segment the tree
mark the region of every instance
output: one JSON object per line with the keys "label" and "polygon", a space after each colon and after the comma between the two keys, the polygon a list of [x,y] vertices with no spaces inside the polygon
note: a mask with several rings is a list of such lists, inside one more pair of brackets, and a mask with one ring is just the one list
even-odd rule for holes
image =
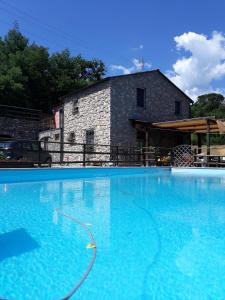
{"label": "tree", "polygon": [[9,31],[7,35],[2,39],[0,39],[0,104],[14,105],[19,106],[41,109],[45,111],[51,111],[52,106],[59,103],[60,97],[72,91],[85,86],[102,78],[105,71],[105,67],[102,61],[97,59],[89,60],[84,59],[81,55],[72,56],[67,48],[61,52],[50,55],[47,48],[33,43],[31,44],[27,38],[19,31],[18,26]]}
{"label": "tree", "polygon": [[224,96],[220,94],[214,93],[209,93],[211,94],[207,94],[199,96],[196,102],[191,106],[192,117],[199,117],[214,116],[217,118],[225,118],[225,107]]}
{"label": "tree", "polygon": [[[219,119],[225,119],[225,107],[224,96],[220,94],[214,93],[209,93],[211,94],[207,94],[199,96],[196,102],[191,106],[192,117],[199,117],[214,116]],[[221,144],[225,144],[225,137],[224,135],[214,134],[211,138],[211,144],[217,145]],[[197,143],[196,137],[192,136],[192,141],[194,144]],[[203,139],[203,143],[205,143],[205,136]]]}
{"label": "tree", "polygon": [[16,99],[18,99],[23,95],[24,89],[24,84],[26,80],[22,73],[22,71],[19,65],[15,64],[14,60],[14,56],[15,56],[17,52],[22,51],[27,47],[28,41],[18,32],[15,29],[10,31],[4,40],[0,39],[0,101],[4,104],[8,104],[8,99],[12,99],[11,100],[12,105],[16,103]]}

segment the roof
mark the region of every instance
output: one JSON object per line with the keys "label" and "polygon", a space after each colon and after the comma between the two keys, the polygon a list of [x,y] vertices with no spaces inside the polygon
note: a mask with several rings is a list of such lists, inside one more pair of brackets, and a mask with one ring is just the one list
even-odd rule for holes
{"label": "roof", "polygon": [[219,120],[214,117],[203,117],[199,118],[195,118],[179,120],[170,121],[162,122],[155,122],[150,125],[156,128],[174,130],[183,132],[198,133],[208,133],[206,132],[215,133],[225,133],[225,121],[223,120]]}
{"label": "roof", "polygon": [[31,120],[40,120],[41,116],[41,110],[26,108],[21,107],[4,105],[0,104],[0,117],[17,118]]}
{"label": "roof", "polygon": [[129,74],[113,76],[110,76],[98,81],[91,84],[87,86],[71,92],[62,97],[61,98],[62,101],[69,97],[77,94],[81,92],[105,82],[109,81],[113,79],[124,77],[128,77],[140,75],[143,75],[155,72],[156,74],[156,72],[162,76],[165,79],[179,91],[191,102],[189,103],[191,103],[195,102],[188,96],[179,88],[167,77],[158,69],[153,70],[141,72],[138,72]]}

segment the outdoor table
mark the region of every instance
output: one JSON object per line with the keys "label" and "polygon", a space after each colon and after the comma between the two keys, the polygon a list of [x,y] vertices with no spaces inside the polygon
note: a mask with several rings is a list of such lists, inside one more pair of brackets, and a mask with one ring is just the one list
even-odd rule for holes
{"label": "outdoor table", "polygon": [[225,167],[225,156],[221,155],[195,155],[195,158],[200,159],[196,161],[195,160],[194,165],[204,166],[202,167],[208,166],[208,167],[212,166],[219,167]]}

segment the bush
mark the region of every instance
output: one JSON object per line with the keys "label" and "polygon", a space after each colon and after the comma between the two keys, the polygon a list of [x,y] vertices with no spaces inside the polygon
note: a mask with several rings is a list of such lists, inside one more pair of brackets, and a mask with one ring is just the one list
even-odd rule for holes
{"label": "bush", "polygon": [[6,159],[5,155],[1,154],[0,155],[0,161],[5,160],[6,160]]}

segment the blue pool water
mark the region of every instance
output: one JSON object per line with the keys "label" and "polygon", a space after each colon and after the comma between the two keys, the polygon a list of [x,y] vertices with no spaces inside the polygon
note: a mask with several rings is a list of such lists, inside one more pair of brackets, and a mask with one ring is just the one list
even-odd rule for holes
{"label": "blue pool water", "polygon": [[225,299],[225,173],[208,175],[200,174],[173,173],[168,169],[117,169],[60,170],[0,171],[0,298],[12,300],[40,299],[49,300],[61,299],[75,286],[86,270],[94,251],[85,247],[91,241],[82,226],[59,212],[75,218],[86,224],[96,240],[97,256],[92,270],[87,278],[71,299],[87,300],[88,299],[143,300],[147,299],[162,300],[178,299],[215,300]]}

